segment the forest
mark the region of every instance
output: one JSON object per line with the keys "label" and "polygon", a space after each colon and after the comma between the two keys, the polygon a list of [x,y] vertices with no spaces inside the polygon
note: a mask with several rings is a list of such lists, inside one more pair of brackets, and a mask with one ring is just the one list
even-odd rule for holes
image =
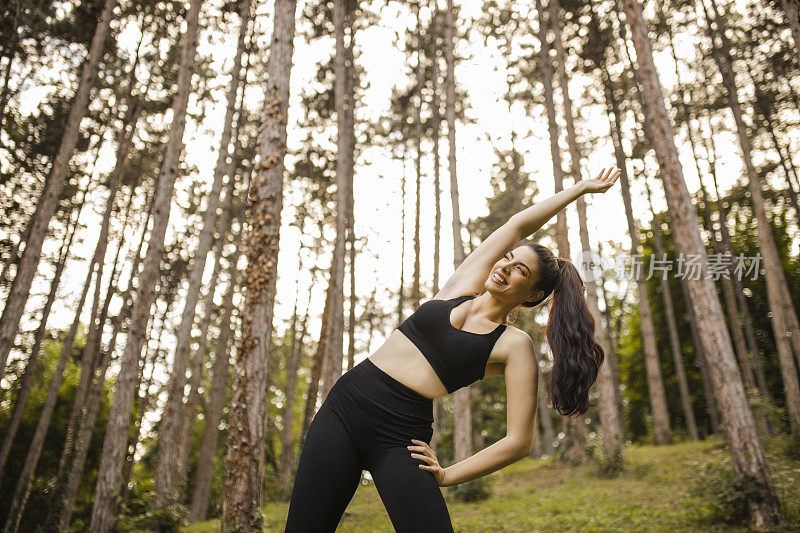
{"label": "forest", "polygon": [[[580,197],[529,238],[579,266],[603,361],[583,416],[561,416],[547,400],[554,355],[547,342],[548,305],[513,310],[508,322],[532,337],[539,365],[535,430],[531,455],[495,474],[443,489],[457,531],[746,531],[800,530],[800,0],[412,0],[53,0],[7,0],[0,5],[0,466],[1,531],[281,531],[308,427],[339,377],[372,354],[411,313],[437,293],[463,260],[513,215],[610,167],[622,169],[619,181],[606,194]],[[443,467],[471,456],[506,435],[506,391],[503,377],[488,377],[435,400],[432,443]],[[339,531],[392,531],[368,470]],[[615,497],[632,500],[623,519]],[[669,501],[657,511],[641,502]]]}

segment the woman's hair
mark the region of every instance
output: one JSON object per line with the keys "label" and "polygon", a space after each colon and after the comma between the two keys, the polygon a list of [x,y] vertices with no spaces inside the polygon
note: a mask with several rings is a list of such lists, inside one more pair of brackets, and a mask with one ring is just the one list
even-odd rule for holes
{"label": "woman's hair", "polygon": [[584,294],[584,285],[576,266],[568,259],[558,258],[547,248],[535,242],[524,240],[520,244],[531,248],[537,254],[539,279],[532,289],[544,291],[544,295],[536,301],[522,302],[522,307],[533,307],[541,303],[552,293],[552,301],[547,324],[544,333],[553,354],[553,362],[547,399],[559,413],[566,416],[583,415],[593,403],[589,403],[589,390],[596,379],[600,368],[604,361],[604,350],[594,341],[595,320],[587,306]]}

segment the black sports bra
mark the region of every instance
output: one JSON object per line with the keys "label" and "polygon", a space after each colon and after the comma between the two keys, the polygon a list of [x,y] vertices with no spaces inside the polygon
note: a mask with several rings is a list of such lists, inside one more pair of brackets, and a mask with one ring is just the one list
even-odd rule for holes
{"label": "black sports bra", "polygon": [[467,295],[446,300],[436,299],[428,300],[419,306],[416,311],[401,323],[398,328],[421,352],[428,361],[449,394],[484,378],[486,365],[494,345],[506,328],[506,324],[499,324],[493,331],[483,334],[466,331],[455,327],[450,321],[450,310],[464,301],[476,297]]}

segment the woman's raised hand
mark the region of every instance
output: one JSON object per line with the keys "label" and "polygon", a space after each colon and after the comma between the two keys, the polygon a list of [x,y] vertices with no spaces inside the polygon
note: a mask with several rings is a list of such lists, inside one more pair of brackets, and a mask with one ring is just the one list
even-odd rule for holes
{"label": "woman's raised hand", "polygon": [[440,466],[435,453],[426,442],[415,439],[411,439],[415,445],[407,446],[407,449],[422,453],[411,453],[412,458],[413,457],[421,460],[428,464],[419,464],[419,468],[431,472],[434,476],[439,486],[443,485],[445,474],[444,469]]}
{"label": "woman's raised hand", "polygon": [[596,178],[580,181],[583,185],[585,193],[591,193],[604,192],[612,186],[621,174],[621,170],[616,167],[608,167],[601,171]]}

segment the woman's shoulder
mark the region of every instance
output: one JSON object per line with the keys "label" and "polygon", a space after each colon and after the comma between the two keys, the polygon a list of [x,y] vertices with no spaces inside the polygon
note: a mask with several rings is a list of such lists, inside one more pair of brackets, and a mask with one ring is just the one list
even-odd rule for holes
{"label": "woman's shoulder", "polygon": [[523,357],[530,358],[536,362],[536,353],[532,339],[527,332],[508,324],[498,343],[500,348],[497,359],[500,362],[507,363],[511,357]]}

